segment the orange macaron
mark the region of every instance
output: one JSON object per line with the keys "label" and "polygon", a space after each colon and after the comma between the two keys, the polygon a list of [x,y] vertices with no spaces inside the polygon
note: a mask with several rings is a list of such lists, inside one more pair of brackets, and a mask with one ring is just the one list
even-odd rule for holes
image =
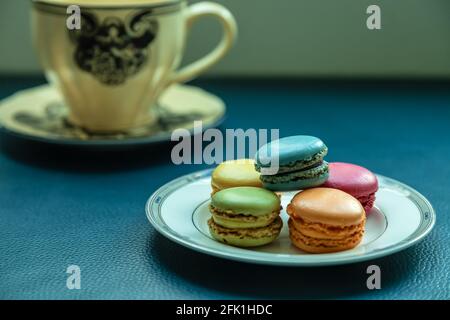
{"label": "orange macaron", "polygon": [[287,208],[290,218],[288,223],[291,241],[295,246],[304,251],[311,253],[324,253],[337,252],[351,249],[357,246],[361,242],[364,232],[366,218],[364,209],[358,200],[352,196],[340,190],[328,188],[314,188],[300,192],[294,196]]}

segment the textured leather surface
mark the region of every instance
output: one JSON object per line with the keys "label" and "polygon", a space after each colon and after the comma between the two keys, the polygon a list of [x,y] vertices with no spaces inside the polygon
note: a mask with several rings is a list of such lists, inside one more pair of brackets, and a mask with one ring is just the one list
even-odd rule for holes
{"label": "textured leather surface", "polygon": [[[450,92],[448,84],[353,84],[285,82],[201,82],[200,85],[222,96],[230,106],[224,128],[280,128],[282,136],[297,134],[308,134],[320,136],[330,148],[328,160],[358,163],[378,173],[403,181],[420,191],[431,201],[437,213],[437,224],[432,233],[421,243],[403,252],[375,261],[344,266],[316,268],[287,268],[258,266],[228,261],[203,255],[181,247],[158,235],[145,219],[144,206],[149,195],[163,184],[183,174],[202,169],[202,166],[175,166],[169,162],[170,150],[167,146],[117,152],[90,152],[68,148],[54,148],[41,144],[28,143],[2,135],[0,160],[0,299],[61,299],[122,298],[129,299],[272,298],[387,299],[450,299],[450,214],[449,209],[450,179]],[[371,264],[379,264],[382,272],[382,290],[369,291],[366,287],[366,267]],[[72,264],[80,265],[82,274],[81,290],[67,290],[65,269]],[[8,79],[0,83],[0,98],[37,82],[13,80]]]}

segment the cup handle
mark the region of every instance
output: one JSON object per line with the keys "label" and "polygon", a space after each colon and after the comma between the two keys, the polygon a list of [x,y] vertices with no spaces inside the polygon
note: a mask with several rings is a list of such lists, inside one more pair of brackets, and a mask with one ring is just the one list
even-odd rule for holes
{"label": "cup handle", "polygon": [[194,62],[178,71],[175,71],[169,79],[169,85],[179,82],[185,82],[194,78],[208,69],[222,59],[231,48],[237,36],[237,25],[235,19],[228,9],[216,3],[208,2],[202,2],[189,6],[187,9],[186,24],[188,31],[196,20],[202,17],[211,16],[218,18],[223,27],[224,31],[221,41],[215,48],[215,49],[204,57]]}

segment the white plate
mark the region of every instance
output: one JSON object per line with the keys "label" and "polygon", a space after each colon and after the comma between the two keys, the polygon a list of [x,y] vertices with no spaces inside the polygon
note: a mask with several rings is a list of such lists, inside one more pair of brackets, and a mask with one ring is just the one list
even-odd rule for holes
{"label": "white plate", "polygon": [[[208,207],[211,190],[210,183],[211,169],[181,177],[165,185],[155,192],[147,202],[146,209],[147,216],[152,225],[164,236],[184,246],[200,252],[223,258],[245,262],[272,265],[297,266],[312,266],[345,264],[363,261],[381,257],[400,251],[416,243],[425,237],[433,228],[435,221],[435,214],[431,205],[425,197],[410,187],[395,180],[378,175],[379,185],[375,207],[368,217],[366,225],[366,230],[362,243],[354,249],[337,253],[319,254],[308,254],[297,249],[290,242],[288,234],[287,221],[288,217],[286,211],[282,210],[281,216],[284,222],[283,228],[278,239],[269,245],[253,249],[246,249],[234,247],[217,242],[210,236],[207,225],[207,221],[210,217]],[[282,204],[285,209],[295,192],[285,192],[282,196]]]}

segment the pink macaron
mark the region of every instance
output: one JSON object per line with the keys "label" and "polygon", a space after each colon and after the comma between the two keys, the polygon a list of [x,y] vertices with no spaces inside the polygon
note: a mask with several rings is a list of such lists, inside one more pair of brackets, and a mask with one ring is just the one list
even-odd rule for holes
{"label": "pink macaron", "polygon": [[329,163],[329,179],[321,186],[325,187],[339,189],[351,195],[360,201],[365,210],[366,214],[373,208],[375,200],[375,194],[378,189],[378,181],[375,175],[367,169],[357,165],[346,163],[334,162],[336,163]]}

